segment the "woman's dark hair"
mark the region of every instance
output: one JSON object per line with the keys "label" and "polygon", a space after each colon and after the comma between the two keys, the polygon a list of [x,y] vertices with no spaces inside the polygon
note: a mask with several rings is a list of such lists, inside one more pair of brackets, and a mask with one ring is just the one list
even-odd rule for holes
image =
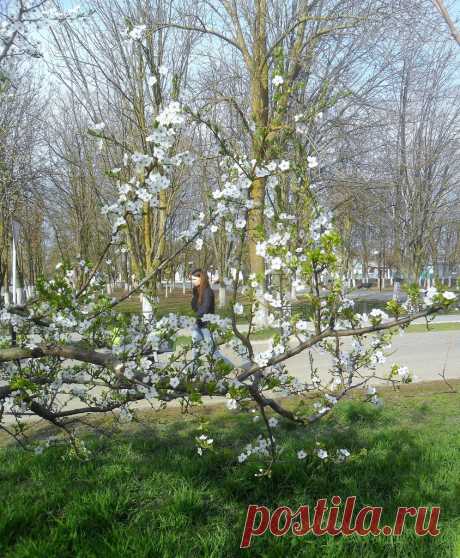
{"label": "woman's dark hair", "polygon": [[196,277],[200,277],[201,281],[199,287],[193,287],[193,292],[197,295],[199,304],[202,304],[203,300],[203,296],[205,291],[209,286],[209,279],[206,271],[200,268],[198,268],[193,271],[191,275]]}

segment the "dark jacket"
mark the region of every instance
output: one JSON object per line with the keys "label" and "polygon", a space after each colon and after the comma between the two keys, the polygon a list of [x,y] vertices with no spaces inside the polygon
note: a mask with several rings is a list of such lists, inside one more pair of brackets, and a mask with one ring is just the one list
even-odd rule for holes
{"label": "dark jacket", "polygon": [[198,299],[198,288],[194,286],[193,290],[193,294],[191,304],[192,308],[197,314],[197,325],[201,328],[206,327],[206,323],[199,319],[205,314],[213,314],[215,311],[215,298],[214,293],[211,287],[206,288],[203,294],[203,299],[201,304],[199,304]]}

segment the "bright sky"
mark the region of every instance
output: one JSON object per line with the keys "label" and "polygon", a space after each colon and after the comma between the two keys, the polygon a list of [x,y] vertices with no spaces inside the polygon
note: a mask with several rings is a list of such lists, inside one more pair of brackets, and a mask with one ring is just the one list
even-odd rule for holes
{"label": "bright sky", "polygon": [[[445,2],[449,10],[450,16],[460,24],[460,0],[446,0]],[[84,4],[83,0],[61,0],[61,5],[62,3],[63,8],[67,9],[75,6]]]}
{"label": "bright sky", "polygon": [[[458,26],[460,27],[460,0],[446,0],[445,2],[449,10],[451,17],[456,21]],[[89,6],[91,6],[91,0],[60,0],[60,3],[63,10],[69,9],[78,6],[82,6],[84,11]],[[40,34],[39,38],[42,42],[42,52],[45,52],[46,57],[46,45],[48,38],[47,33],[44,29]],[[440,25],[444,25],[446,36],[449,36],[449,31],[447,25],[442,20],[439,14]],[[436,12],[435,6],[433,4],[433,11]]]}

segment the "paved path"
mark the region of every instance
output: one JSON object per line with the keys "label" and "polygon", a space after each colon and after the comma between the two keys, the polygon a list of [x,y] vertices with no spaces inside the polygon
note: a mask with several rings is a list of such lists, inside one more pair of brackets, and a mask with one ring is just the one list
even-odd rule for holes
{"label": "paved path", "polygon": [[[445,366],[446,378],[460,378],[460,329],[458,330],[438,332],[434,331],[419,333],[407,333],[401,336],[397,335],[393,338],[391,353],[384,365],[380,365],[376,368],[380,375],[389,371],[393,363],[397,363],[406,366],[421,380],[430,380],[441,379],[438,375]],[[306,368],[308,364],[308,352],[304,352],[286,361],[289,372],[300,379],[306,379]],[[315,348],[312,352],[321,377],[327,378],[331,360],[329,356],[321,354]],[[268,348],[268,343],[264,341],[259,341],[256,346],[257,350],[262,351]],[[345,346],[349,345],[348,341]]]}

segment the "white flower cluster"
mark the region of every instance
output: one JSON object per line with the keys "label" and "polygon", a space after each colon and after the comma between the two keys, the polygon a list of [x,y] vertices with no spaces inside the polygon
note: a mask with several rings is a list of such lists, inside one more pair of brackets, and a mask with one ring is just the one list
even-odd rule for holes
{"label": "white flower cluster", "polygon": [[246,358],[248,354],[248,350],[247,348],[239,338],[235,337],[229,342],[229,345],[232,350],[242,358]]}
{"label": "white flower cluster", "polygon": [[82,11],[79,5],[65,11],[53,7],[46,7],[51,4],[45,0],[40,2],[31,2],[27,1],[15,2],[6,2],[2,11],[2,20],[0,23],[0,41],[3,51],[2,55],[6,57],[25,55],[29,56],[38,57],[42,56],[40,49],[40,41],[36,40],[32,34],[32,30],[38,30],[45,25],[50,26],[78,18],[86,17],[87,14]]}
{"label": "white flower cluster", "polygon": [[243,463],[251,455],[258,455],[269,456],[269,446],[270,442],[265,438],[261,435],[259,435],[254,446],[250,443],[245,446],[244,450],[238,457],[238,463]]}
{"label": "white flower cluster", "polygon": [[[190,165],[194,158],[187,152],[177,153],[173,155],[169,153],[173,145],[176,131],[184,123],[185,119],[179,103],[173,101],[155,117],[159,125],[147,139],[153,145],[152,154],[136,152],[129,157],[126,153],[123,162],[125,167],[131,162],[134,168],[135,175],[128,181],[123,183],[118,180],[118,198],[116,202],[102,208],[102,214],[112,214],[115,218],[113,225],[113,235],[117,234],[120,228],[126,225],[126,214],[132,214],[136,220],[140,220],[143,213],[144,204],[148,203],[151,207],[157,207],[159,203],[158,193],[170,187],[171,180],[168,174],[169,169],[183,165]],[[103,122],[93,126],[93,130],[102,129]],[[162,170],[157,167],[161,164]]]}
{"label": "white flower cluster", "polygon": [[98,122],[100,123],[95,123],[89,127],[90,130],[96,133],[102,132],[103,131],[105,127],[105,123],[103,122]]}
{"label": "white flower cluster", "polygon": [[384,354],[381,350],[377,350],[371,355],[370,362],[371,366],[375,366],[379,364],[383,364],[386,362],[386,358]]}
{"label": "white flower cluster", "polygon": [[379,309],[374,308],[369,314],[369,318],[370,318],[372,322],[380,323],[381,321],[386,320],[389,318],[388,314],[387,314],[383,311]]}
{"label": "white flower cluster", "polygon": [[256,353],[254,356],[254,361],[258,366],[262,368],[267,367],[270,359],[271,359],[273,355],[271,350],[267,350],[267,351]]}
{"label": "white flower cluster", "polygon": [[[423,303],[427,306],[432,306],[436,300],[433,299],[437,298],[437,299],[441,298],[448,302],[454,301],[457,297],[454,293],[449,291],[445,291],[441,293],[438,291],[436,287],[429,287],[426,291],[423,299]],[[441,297],[438,295],[442,295]]]}
{"label": "white flower cluster", "polygon": [[339,308],[339,312],[344,311],[342,310],[350,309],[354,308],[355,304],[354,300],[353,299],[349,299],[345,297],[344,297]]}
{"label": "white flower cluster", "polygon": [[[268,304],[270,306],[274,308],[282,308],[283,304],[283,302],[281,298],[281,294],[277,291],[274,295],[268,291],[264,292],[263,293],[263,298]],[[262,294],[261,290],[258,294]]]}
{"label": "white flower cluster", "polygon": [[231,410],[235,410],[238,408],[238,404],[237,400],[233,398],[228,394],[227,395],[227,399],[228,399],[226,404],[228,409]]}
{"label": "white flower cluster", "polygon": [[122,35],[126,41],[141,41],[145,36],[147,30],[146,25],[136,25],[130,29],[126,28],[122,33]]}
{"label": "white flower cluster", "polygon": [[312,222],[310,226],[310,230],[311,238],[315,241],[319,241],[322,235],[327,233],[332,230],[332,225],[331,218],[332,220],[332,215],[330,211],[322,210],[316,218]]}
{"label": "white flower cluster", "polygon": [[10,313],[5,307],[0,310],[0,326],[7,326],[11,325],[14,327],[19,327],[25,323],[25,319],[20,316],[16,314]]}
{"label": "white flower cluster", "polygon": [[[349,450],[345,448],[337,449],[336,456],[336,460],[339,462],[343,462],[350,457],[351,454]],[[313,452],[319,459],[324,460],[329,457],[328,451],[321,447],[317,447]],[[307,453],[304,449],[300,449],[302,450],[297,451],[297,457],[300,461],[307,457]]]}
{"label": "white flower cluster", "polygon": [[[205,226],[205,216],[203,212],[201,212],[196,218],[191,220],[189,227],[178,235],[178,238],[188,240],[198,236],[203,230]],[[203,243],[203,238],[198,237],[196,241],[198,244],[194,245],[196,249],[201,250]]]}
{"label": "white flower cluster", "polygon": [[84,13],[79,5],[77,5],[72,8],[66,11],[62,11],[55,8],[49,8],[42,10],[43,17],[49,19],[47,20],[62,22],[69,19],[73,19],[81,17],[85,14]]}
{"label": "white flower cluster", "polygon": [[314,403],[313,406],[317,414],[321,415],[326,413],[331,410],[331,407],[323,405],[324,404],[318,401]]}
{"label": "white flower cluster", "polygon": [[403,379],[401,380],[406,380],[410,377],[410,373],[408,367],[404,366],[398,368],[398,375]]}
{"label": "white flower cluster", "polygon": [[170,104],[157,115],[156,119],[162,127],[175,126],[181,126],[185,122],[185,118],[181,107],[179,103],[173,100]]}
{"label": "white flower cluster", "polygon": [[348,458],[349,458],[351,454],[349,450],[344,448],[338,450],[337,455],[339,461],[344,461]]}
{"label": "white flower cluster", "polygon": [[202,321],[217,325],[220,330],[224,331],[228,330],[232,328],[232,323],[230,318],[222,318],[217,314],[209,314],[211,313],[202,315]]}
{"label": "white flower cluster", "polygon": [[[307,134],[309,130],[308,125],[304,122],[308,115],[307,113],[299,113],[294,116],[295,128],[296,132],[301,135]],[[315,116],[314,120],[316,124],[323,119],[323,112],[318,112]],[[309,168],[314,168],[313,166]]]}
{"label": "white flower cluster", "polygon": [[203,455],[203,450],[206,450],[212,447],[214,440],[206,435],[204,434],[203,434],[198,437],[196,437],[196,440],[198,445],[197,450],[197,452],[200,456]]}
{"label": "white flower cluster", "polygon": [[299,320],[294,324],[296,329],[301,332],[305,332],[309,331],[310,327],[311,327],[309,322],[305,320]]}
{"label": "white flower cluster", "polygon": [[[255,159],[249,160],[245,158],[241,158],[236,162],[225,156],[220,164],[223,173],[220,181],[224,186],[215,189],[212,193],[213,198],[216,202],[213,213],[215,217],[214,229],[212,233],[216,231],[218,222],[222,224],[229,240],[234,240],[238,231],[244,229],[247,225],[247,217],[246,212],[254,208],[254,201],[249,198],[248,192],[253,179],[259,177],[267,177],[266,190],[274,191],[278,181],[278,173],[288,171],[290,167],[289,161],[283,160],[279,162],[273,161],[258,164]],[[273,210],[268,206],[264,212],[269,218],[274,216]]]}
{"label": "white flower cluster", "polygon": [[370,401],[375,406],[379,407],[383,405],[383,401],[378,397],[376,388],[374,386],[368,385],[364,385],[363,387],[366,391],[366,395],[371,396]]}
{"label": "white flower cluster", "polygon": [[317,158],[314,156],[307,156],[307,161],[309,169],[310,168],[314,168],[318,167],[319,164]]}
{"label": "white flower cluster", "polygon": [[[40,442],[38,444],[35,448],[34,451],[35,454],[38,455],[42,454],[45,449],[53,445],[58,445],[60,441],[59,437],[57,436],[49,436],[47,439]],[[80,449],[86,450],[84,449],[86,449],[83,443],[84,442],[80,442]]]}
{"label": "white flower cluster", "polygon": [[237,315],[243,315],[244,311],[244,307],[243,304],[239,303],[235,303],[233,307],[234,313]]}
{"label": "white flower cluster", "polygon": [[[291,233],[288,231],[283,231],[282,233],[276,232],[272,234],[266,240],[257,243],[256,248],[256,254],[262,257],[268,261],[269,264],[272,259],[271,264],[274,269],[281,269],[282,263],[281,259],[278,257],[271,258],[267,253],[267,249],[271,248],[286,247],[291,239]],[[279,260],[279,263],[274,264],[272,260]]]}

